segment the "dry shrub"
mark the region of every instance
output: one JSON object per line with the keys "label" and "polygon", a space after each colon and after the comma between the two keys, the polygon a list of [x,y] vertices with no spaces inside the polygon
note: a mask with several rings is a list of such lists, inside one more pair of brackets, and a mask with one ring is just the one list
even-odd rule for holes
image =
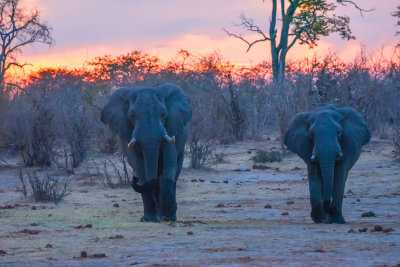
{"label": "dry shrub", "polygon": [[56,162],[60,155],[64,158],[66,146],[71,160],[72,169],[78,167],[84,160],[90,147],[92,137],[99,127],[98,110],[86,102],[85,85],[82,80],[83,78],[63,70],[45,70],[32,76],[29,84],[13,95],[7,109],[7,118],[4,123],[7,130],[4,132],[10,145],[14,145],[17,149],[25,166],[48,166]]}
{"label": "dry shrub", "polygon": [[108,126],[105,126],[100,129],[97,145],[99,149],[102,153],[111,154],[113,154],[118,151],[119,145],[119,140],[117,135],[110,130]]}
{"label": "dry shrub", "polygon": [[263,163],[268,162],[280,162],[282,158],[282,153],[278,151],[273,150],[267,151],[269,150],[257,150],[255,156],[252,157],[252,160],[255,162]]}
{"label": "dry shrub", "polygon": [[230,162],[226,159],[227,154],[223,153],[215,153],[214,156],[214,163],[218,164],[222,163],[226,163]]}
{"label": "dry shrub", "polygon": [[59,142],[68,144],[69,152],[72,162],[72,167],[77,168],[85,159],[91,143],[91,138],[96,130],[96,114],[82,99],[81,92],[81,88],[71,85],[64,88],[57,96],[55,103],[54,112],[57,118],[57,126]]}
{"label": "dry shrub", "polygon": [[396,156],[399,157],[400,155],[400,122],[400,118],[397,118],[396,124],[393,124],[392,127],[393,131],[393,135],[392,139],[396,150]]}
{"label": "dry shrub", "polygon": [[55,119],[49,103],[47,93],[44,91],[30,94],[22,94],[14,97],[9,106],[7,113],[7,119],[4,123],[6,124],[8,139],[17,149],[25,166],[50,166],[56,155],[55,147],[56,137]]}
{"label": "dry shrub", "polygon": [[388,103],[394,99],[398,99],[400,79],[399,50],[395,51],[390,61],[379,54],[367,54],[363,47],[358,57],[352,62],[345,62],[332,52],[322,59],[301,60],[288,63],[285,82],[279,86],[273,83],[271,77],[271,63],[264,63],[249,67],[238,67],[222,59],[218,52],[205,55],[193,55],[183,50],[169,62],[163,63],[156,57],[137,51],[113,58],[108,56],[96,58],[90,64],[93,68],[87,73],[76,73],[63,70],[46,70],[32,76],[26,84],[12,94],[14,98],[2,102],[2,108],[0,116],[0,146],[14,146],[21,155],[26,165],[50,165],[58,156],[59,150],[65,148],[73,166],[78,166],[85,158],[92,143],[102,152],[115,153],[118,149],[117,138],[99,122],[99,114],[106,101],[110,90],[119,86],[152,86],[167,82],[174,82],[181,86],[191,101],[193,112],[193,119],[190,125],[191,137],[188,144],[190,155],[194,160],[193,165],[198,167],[208,163],[203,158],[208,157],[210,144],[221,143],[225,144],[248,139],[259,139],[268,131],[279,131],[282,137],[291,118],[298,112],[309,111],[331,102],[339,107],[348,106],[355,108],[364,116],[370,128],[374,134],[394,135],[394,142],[398,143],[396,111]]}
{"label": "dry shrub", "polygon": [[25,170],[27,178],[29,185],[29,190],[27,185],[26,178],[24,178],[23,171],[21,167],[19,177],[22,185],[23,193],[25,197],[29,196],[33,198],[34,201],[39,202],[53,202],[57,204],[64,199],[65,196],[70,195],[67,191],[69,180],[69,176],[59,177],[55,178],[46,171],[42,174],[37,171],[32,171]]}
{"label": "dry shrub", "polygon": [[211,157],[214,150],[214,145],[212,141],[200,141],[199,139],[195,139],[193,136],[189,139],[188,143],[189,153],[190,163],[190,167],[194,169],[199,169],[205,167],[207,162],[210,158]]}
{"label": "dry shrub", "polygon": [[398,92],[392,94],[390,100],[389,99],[387,103],[388,109],[389,125],[392,131],[392,140],[395,148],[396,154],[396,156],[400,156],[400,105],[399,101],[400,97],[400,87]]}
{"label": "dry shrub", "polygon": [[[133,172],[127,165],[126,157],[122,155],[122,166],[120,166],[109,159],[103,160],[101,166],[98,164],[95,165],[96,167],[97,176],[99,177],[100,181],[104,186],[112,188],[130,187],[132,183]],[[121,170],[122,168],[122,174]]]}

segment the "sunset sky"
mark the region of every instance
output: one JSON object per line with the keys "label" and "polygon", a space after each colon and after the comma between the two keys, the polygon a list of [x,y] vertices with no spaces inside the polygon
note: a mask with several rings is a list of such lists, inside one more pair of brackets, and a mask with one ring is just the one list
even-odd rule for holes
{"label": "sunset sky", "polygon": [[[202,54],[219,50],[225,59],[238,64],[248,64],[270,59],[268,43],[262,43],[255,46],[250,52],[245,53],[247,46],[240,40],[228,37],[222,28],[242,34],[250,39],[255,38],[232,24],[239,22],[238,16],[243,12],[250,17],[267,32],[271,4],[269,0],[198,0],[22,0],[23,4],[29,8],[36,7],[41,11],[42,20],[46,21],[53,29],[53,36],[56,42],[52,47],[40,44],[25,48],[19,57],[19,61],[32,63],[35,69],[41,67],[82,67],[85,61],[98,56],[110,55],[117,56],[133,50],[141,50],[155,55],[166,60],[177,54],[180,49],[185,49],[194,54]],[[337,8],[337,15],[349,15],[351,19],[351,27],[357,40],[349,41],[341,40],[337,34],[322,39],[317,47],[311,50],[306,46],[296,45],[289,54],[289,58],[301,58],[314,55],[322,56],[330,51],[336,52],[344,59],[352,59],[360,49],[360,45],[364,44],[368,51],[380,52],[383,46],[385,53],[389,56],[400,37],[395,35],[396,29],[396,18],[389,16],[400,2],[393,0],[354,0],[362,7],[376,9],[362,16],[353,6]]]}

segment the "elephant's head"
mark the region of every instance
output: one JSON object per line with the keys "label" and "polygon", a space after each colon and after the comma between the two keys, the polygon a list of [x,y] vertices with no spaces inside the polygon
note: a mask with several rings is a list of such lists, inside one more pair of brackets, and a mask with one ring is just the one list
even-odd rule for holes
{"label": "elephant's head", "polygon": [[164,85],[152,88],[138,89],[129,89],[125,88],[119,89],[113,92],[102,112],[101,117],[102,122],[109,125],[111,129],[119,135],[125,150],[133,150],[136,160],[133,160],[134,164],[143,164],[144,171],[144,175],[138,175],[138,178],[134,177],[132,184],[135,191],[142,193],[152,190],[156,184],[157,178],[160,144],[163,142],[175,143],[175,135],[179,133],[179,127],[184,127],[191,117],[191,112],[188,99],[181,89],[175,85],[171,84],[164,84]]}
{"label": "elephant's head", "polygon": [[370,134],[365,121],[357,111],[351,108],[336,108],[332,105],[328,105],[311,112],[305,112],[297,114],[291,122],[285,134],[284,142],[289,150],[297,154],[308,164],[319,164],[323,180],[323,198],[325,205],[330,204],[332,195],[335,165],[337,161],[347,161],[350,168],[354,160],[358,158],[362,146],[369,142],[370,138]]}

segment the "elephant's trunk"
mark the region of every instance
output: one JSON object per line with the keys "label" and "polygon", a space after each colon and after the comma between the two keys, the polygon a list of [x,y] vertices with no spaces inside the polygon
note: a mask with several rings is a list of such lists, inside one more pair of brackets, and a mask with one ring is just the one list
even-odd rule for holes
{"label": "elephant's trunk", "polygon": [[148,144],[142,144],[143,150],[143,155],[145,175],[144,180],[139,180],[138,178],[134,177],[132,181],[132,186],[135,191],[141,193],[148,192],[154,189],[156,185],[157,181],[158,168],[159,146],[159,142],[155,142]]}
{"label": "elephant's trunk", "polygon": [[144,177],[136,178],[135,176],[132,181],[132,186],[135,191],[141,193],[148,192],[152,190],[156,187],[158,171],[159,155],[160,142],[165,141],[172,143],[176,141],[174,136],[170,137],[167,132],[164,126],[161,122],[155,123],[157,122],[145,123],[138,121],[136,126],[132,133],[132,138],[128,145],[128,147],[133,149],[137,142],[142,153],[144,166]]}
{"label": "elephant's trunk", "polygon": [[136,192],[141,193],[149,192],[153,190],[154,187],[155,189],[156,183],[156,182],[145,183],[144,185],[139,185],[139,181],[138,177],[134,176],[132,180],[132,187]]}
{"label": "elephant's trunk", "polygon": [[335,161],[329,160],[331,161],[320,161],[320,166],[322,175],[323,187],[323,196],[324,208],[327,213],[330,209],[332,196],[334,179],[334,173]]}

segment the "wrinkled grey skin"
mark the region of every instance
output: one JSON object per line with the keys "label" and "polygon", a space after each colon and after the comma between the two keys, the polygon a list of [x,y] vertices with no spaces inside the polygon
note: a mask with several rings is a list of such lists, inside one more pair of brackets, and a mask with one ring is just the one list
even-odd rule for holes
{"label": "wrinkled grey skin", "polygon": [[359,158],[363,146],[369,142],[370,138],[370,134],[365,121],[357,111],[348,107],[336,108],[332,105],[328,105],[323,107],[318,108],[312,112],[305,112],[295,115],[290,124],[285,134],[284,142],[288,149],[302,158],[308,166],[308,174],[311,208],[312,206],[311,218],[316,223],[345,223],[342,213],[342,204],[346,179],[349,171]]}
{"label": "wrinkled grey skin", "polygon": [[176,221],[176,182],[181,170],[184,156],[184,149],[188,134],[187,125],[191,119],[192,113],[188,98],[179,87],[173,84],[164,84],[156,87],[140,89],[134,88],[121,88],[112,93],[101,115],[102,122],[108,125],[120,138],[123,152],[127,157],[129,164],[134,170],[137,176],[133,177],[132,184],[134,190],[141,193],[144,207],[144,215],[140,221],[157,222],[161,220],[170,221]]}

